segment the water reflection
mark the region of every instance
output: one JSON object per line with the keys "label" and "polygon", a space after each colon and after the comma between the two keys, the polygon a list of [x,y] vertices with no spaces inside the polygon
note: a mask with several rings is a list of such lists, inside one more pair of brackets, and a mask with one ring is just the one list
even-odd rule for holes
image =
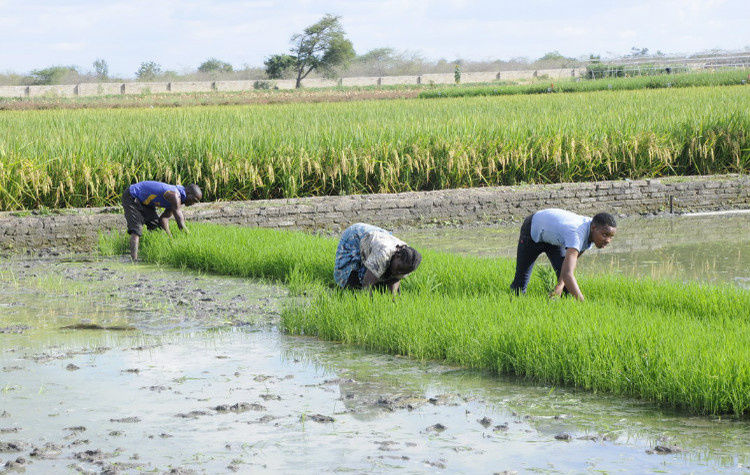
{"label": "water reflection", "polygon": [[[580,260],[580,270],[585,273],[614,272],[632,275],[709,282],[731,282],[750,289],[750,215],[635,217],[618,219],[618,233],[612,244],[603,250],[590,250]],[[418,247],[483,256],[515,257],[518,224],[506,224],[497,226],[462,229],[452,228],[428,228],[408,230],[399,233],[399,237]]]}

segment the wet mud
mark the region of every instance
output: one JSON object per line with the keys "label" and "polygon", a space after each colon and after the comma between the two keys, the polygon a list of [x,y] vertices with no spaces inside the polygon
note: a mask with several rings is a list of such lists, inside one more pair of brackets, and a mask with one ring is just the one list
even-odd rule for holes
{"label": "wet mud", "polygon": [[634,471],[667,470],[705,472],[744,470],[750,459],[750,424],[742,419],[693,417],[664,411],[642,402],[537,385],[439,364],[380,354],[304,337],[286,335],[278,330],[280,308],[291,301],[284,289],[252,281],[191,273],[115,260],[50,258],[5,260],[0,279],[3,294],[0,342],[0,471],[48,473],[126,473],[146,471],[161,473],[368,471],[507,473],[534,471],[619,471],[625,462]]}

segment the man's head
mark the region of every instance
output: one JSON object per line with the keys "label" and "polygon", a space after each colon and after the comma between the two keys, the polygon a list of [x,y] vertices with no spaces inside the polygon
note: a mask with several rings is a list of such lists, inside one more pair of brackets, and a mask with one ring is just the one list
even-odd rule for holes
{"label": "man's head", "polygon": [[595,215],[592,220],[590,228],[590,233],[589,237],[590,241],[594,243],[597,248],[604,248],[610,243],[616,232],[617,226],[615,219],[611,214],[602,212]]}
{"label": "man's head", "polygon": [[416,249],[406,245],[399,245],[391,259],[389,270],[390,276],[393,278],[399,279],[412,272],[418,267],[421,262],[422,256]]}
{"label": "man's head", "polygon": [[201,201],[202,197],[202,192],[197,184],[190,184],[185,187],[186,198],[184,205],[189,206],[196,203]]}

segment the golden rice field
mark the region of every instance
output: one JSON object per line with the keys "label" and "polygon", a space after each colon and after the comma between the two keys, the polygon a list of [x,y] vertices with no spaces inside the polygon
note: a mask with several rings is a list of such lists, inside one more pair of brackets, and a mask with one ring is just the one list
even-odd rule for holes
{"label": "golden rice field", "polygon": [[359,102],[176,108],[10,111],[0,112],[0,210],[113,205],[126,184],[145,179],[184,183],[195,182],[204,187],[206,200],[229,200],[357,193],[390,192],[523,183],[542,183],[750,171],[750,90],[745,85],[658,90],[610,91],[584,93],[454,98],[435,101],[419,99]]}

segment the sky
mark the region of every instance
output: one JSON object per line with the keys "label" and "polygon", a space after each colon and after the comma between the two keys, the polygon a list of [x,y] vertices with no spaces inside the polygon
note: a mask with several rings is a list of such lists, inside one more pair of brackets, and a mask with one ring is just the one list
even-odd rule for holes
{"label": "sky", "polygon": [[381,1],[303,0],[0,0],[0,72],[25,72],[54,65],[77,65],[81,71],[91,70],[94,59],[106,59],[111,76],[132,77],[142,61],[156,61],[163,69],[188,73],[209,57],[216,57],[240,69],[243,65],[260,66],[268,55],[288,52],[290,36],[329,13],[341,16],[342,24],[358,55],[380,46],[418,53],[429,59],[504,60],[516,57],[537,58],[552,50],[573,58],[595,53],[607,57],[629,54],[631,47],[648,48],[651,52],[690,53],[711,49],[740,50],[750,47],[750,2],[746,0],[665,0],[593,1],[571,0],[559,1],[385,0]]}

